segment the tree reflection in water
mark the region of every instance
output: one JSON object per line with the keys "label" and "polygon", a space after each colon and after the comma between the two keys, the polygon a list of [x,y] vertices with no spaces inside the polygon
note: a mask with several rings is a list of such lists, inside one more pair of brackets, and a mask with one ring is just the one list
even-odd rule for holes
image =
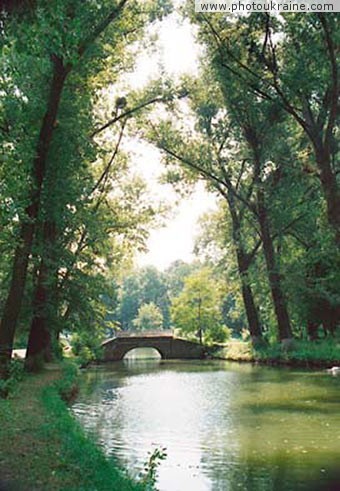
{"label": "tree reflection in water", "polygon": [[[149,451],[158,446],[167,448],[168,458],[160,465],[158,487],[162,491],[190,490],[201,491],[232,491],[241,489],[247,491],[334,491],[340,489],[340,479],[337,470],[340,454],[340,417],[337,404],[340,381],[322,372],[318,373],[229,364],[225,362],[169,362],[157,360],[132,363],[120,363],[85,375],[84,391],[73,409],[85,427],[95,434],[107,452],[116,456],[122,464],[136,473],[141,469]],[[86,378],[91,390],[86,390]]]}

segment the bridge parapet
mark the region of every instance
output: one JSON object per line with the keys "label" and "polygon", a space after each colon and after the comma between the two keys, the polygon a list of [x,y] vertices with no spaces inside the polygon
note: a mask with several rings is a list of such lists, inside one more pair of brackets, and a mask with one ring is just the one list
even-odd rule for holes
{"label": "bridge parapet", "polygon": [[134,331],[130,330],[126,331],[119,331],[116,333],[115,338],[139,338],[160,337],[174,337],[174,331],[171,329],[164,329],[162,330],[156,330]]}

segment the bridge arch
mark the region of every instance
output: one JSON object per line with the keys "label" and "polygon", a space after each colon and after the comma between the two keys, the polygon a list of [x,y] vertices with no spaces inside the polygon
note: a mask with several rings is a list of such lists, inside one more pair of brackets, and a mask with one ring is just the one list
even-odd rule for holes
{"label": "bridge arch", "polygon": [[[126,352],[123,356],[123,359],[132,359],[136,358],[145,359],[164,359],[164,355],[160,350],[159,348],[151,346],[144,346],[142,347],[138,345],[137,347],[129,349]],[[143,352],[144,349],[144,352],[149,349],[149,352],[145,354],[147,355],[145,356],[138,356],[139,352]],[[148,356],[149,354],[150,352],[150,356]]]}

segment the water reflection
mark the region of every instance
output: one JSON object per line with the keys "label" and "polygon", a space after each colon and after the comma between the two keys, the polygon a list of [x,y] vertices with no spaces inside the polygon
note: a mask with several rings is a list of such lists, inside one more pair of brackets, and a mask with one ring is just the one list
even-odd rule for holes
{"label": "water reflection", "polygon": [[127,352],[124,357],[124,360],[128,362],[130,361],[151,360],[161,360],[161,355],[157,349],[153,348],[134,348]]}
{"label": "water reflection", "polygon": [[340,378],[331,377],[327,374],[256,367],[249,365],[234,365],[224,362],[169,362],[150,360],[136,363],[126,362],[88,371],[84,377],[84,389],[73,410],[87,429],[94,434],[108,454],[114,454],[124,466],[137,473],[147,459],[148,452],[157,447],[167,447],[168,458],[160,465],[158,488],[162,491],[224,491],[240,489],[252,491],[283,490],[331,490],[334,482],[340,487],[340,480],[336,474],[340,455],[340,431],[339,398]]}

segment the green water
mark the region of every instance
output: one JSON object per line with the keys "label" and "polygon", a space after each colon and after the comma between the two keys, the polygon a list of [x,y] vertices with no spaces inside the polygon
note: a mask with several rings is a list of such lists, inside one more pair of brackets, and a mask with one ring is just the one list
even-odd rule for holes
{"label": "green water", "polygon": [[282,490],[340,491],[340,377],[334,377],[324,371],[314,372],[233,364],[221,361],[189,362],[165,362],[154,360],[116,363],[102,368],[88,370],[84,377],[83,389],[73,411],[88,431],[92,433],[109,454],[113,454],[133,475],[140,471],[150,451],[158,447],[167,447],[167,459],[160,464],[157,487],[161,491],[218,491],[241,490],[253,491]]}

